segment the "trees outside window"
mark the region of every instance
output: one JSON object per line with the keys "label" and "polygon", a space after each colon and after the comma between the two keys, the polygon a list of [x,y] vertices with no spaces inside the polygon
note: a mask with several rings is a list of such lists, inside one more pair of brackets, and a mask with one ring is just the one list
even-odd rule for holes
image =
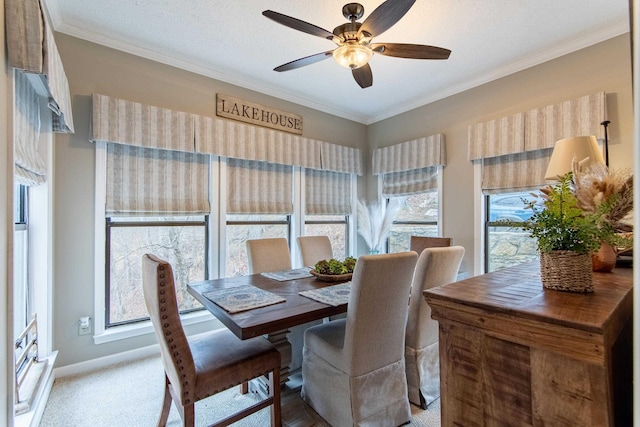
{"label": "trees outside window", "polygon": [[203,308],[187,291],[186,287],[189,282],[203,280],[208,277],[207,271],[208,259],[207,217],[114,218],[107,218],[107,246],[106,311],[105,328],[148,319],[142,288],[142,275],[141,258],[146,253],[152,253],[172,264],[178,296],[179,307],[182,313]]}
{"label": "trees outside window", "polygon": [[264,214],[242,215],[233,214],[235,215],[227,215],[226,230],[226,276],[231,277],[249,274],[249,270],[246,245],[247,240],[270,238],[288,238],[290,234],[290,215],[272,215]]}
{"label": "trees outside window", "polygon": [[331,243],[334,258],[342,260],[348,256],[347,249],[349,246],[348,238],[349,234],[349,229],[348,216],[340,215],[306,215],[305,222],[304,236],[317,236],[324,235],[328,236]]}

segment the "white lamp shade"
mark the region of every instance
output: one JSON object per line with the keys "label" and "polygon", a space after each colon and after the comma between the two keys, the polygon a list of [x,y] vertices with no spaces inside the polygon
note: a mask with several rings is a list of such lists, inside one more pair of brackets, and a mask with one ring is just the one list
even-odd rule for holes
{"label": "white lamp shade", "polygon": [[545,174],[545,180],[556,180],[560,177],[572,171],[572,163],[575,158],[582,168],[597,162],[604,164],[603,155],[594,136],[578,136],[559,140],[556,143]]}

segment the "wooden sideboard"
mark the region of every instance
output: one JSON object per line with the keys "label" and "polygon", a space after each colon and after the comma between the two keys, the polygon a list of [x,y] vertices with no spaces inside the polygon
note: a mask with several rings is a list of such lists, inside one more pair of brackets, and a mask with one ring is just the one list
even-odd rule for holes
{"label": "wooden sideboard", "polygon": [[633,414],[632,375],[632,336],[633,286],[632,269],[615,269],[613,273],[594,273],[594,293],[580,294],[543,289],[541,285],[538,262],[532,262],[424,291],[426,300],[432,309],[432,317],[439,321],[439,338],[442,426],[631,426]]}

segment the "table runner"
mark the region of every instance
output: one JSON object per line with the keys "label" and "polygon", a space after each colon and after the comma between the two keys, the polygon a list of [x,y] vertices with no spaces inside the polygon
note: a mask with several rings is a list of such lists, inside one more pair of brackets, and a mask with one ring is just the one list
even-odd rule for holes
{"label": "table runner", "polygon": [[317,289],[299,292],[298,294],[306,297],[329,305],[336,306],[348,303],[350,291],[351,281],[339,284]]}
{"label": "table runner", "polygon": [[285,270],[273,272],[266,272],[260,273],[265,277],[275,280],[280,281],[286,281],[300,279],[305,278],[313,276],[312,275],[309,268],[298,268],[300,269]]}
{"label": "table runner", "polygon": [[275,294],[261,289],[251,285],[247,285],[238,287],[222,289],[203,293],[205,297],[230,313],[235,313],[269,305],[285,302],[286,299]]}

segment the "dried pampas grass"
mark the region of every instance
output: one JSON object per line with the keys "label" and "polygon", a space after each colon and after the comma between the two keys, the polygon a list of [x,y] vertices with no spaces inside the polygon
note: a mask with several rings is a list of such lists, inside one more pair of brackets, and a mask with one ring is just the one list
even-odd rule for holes
{"label": "dried pampas grass", "polygon": [[597,163],[593,164],[584,172],[580,171],[574,159],[573,171],[574,192],[581,208],[588,213],[594,213],[602,203],[610,203],[612,206],[607,215],[607,220],[617,231],[628,231],[629,215],[633,208],[633,176],[630,170],[626,169],[618,170],[612,170],[603,164]]}
{"label": "dried pampas grass", "polygon": [[370,250],[382,252],[384,244],[394,220],[401,206],[399,202],[395,199],[391,199],[384,209],[380,203],[367,204],[358,199],[357,210],[357,226],[358,232],[363,238]]}

